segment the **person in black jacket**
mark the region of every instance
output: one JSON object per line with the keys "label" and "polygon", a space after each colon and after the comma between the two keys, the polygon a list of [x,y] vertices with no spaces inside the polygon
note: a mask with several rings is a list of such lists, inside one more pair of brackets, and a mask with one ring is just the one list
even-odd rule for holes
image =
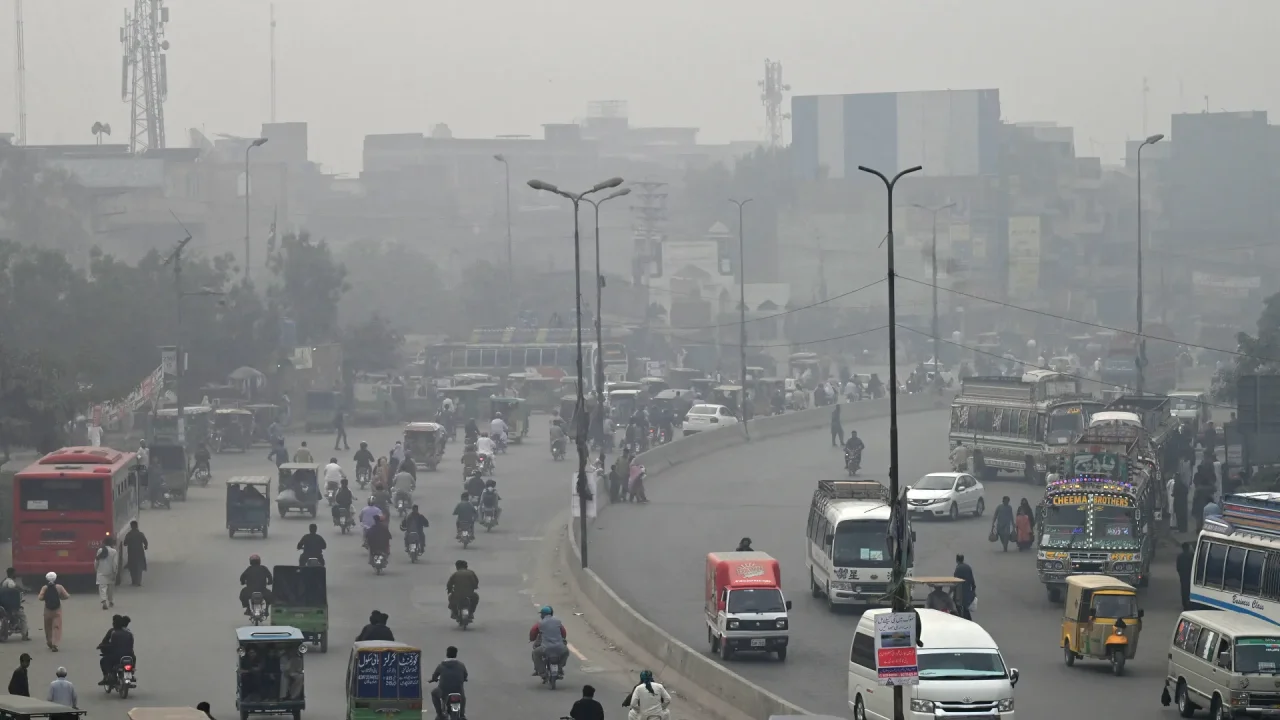
{"label": "person in black jacket", "polygon": [[28,670],[32,657],[27,653],[22,653],[19,659],[19,666],[14,671],[11,677],[7,690],[8,694],[17,696],[30,697],[29,689]]}
{"label": "person in black jacket", "polygon": [[604,720],[604,713],[602,705],[594,699],[595,689],[592,685],[584,685],[582,698],[576,701],[572,707],[569,716],[573,720]]}
{"label": "person in black jacket", "polygon": [[389,616],[375,609],[370,615],[369,622],[361,631],[356,640],[357,642],[366,641],[372,641],[376,640],[394,642],[395,638],[387,623]]}
{"label": "person in black jacket", "polygon": [[109,685],[109,677],[119,663],[121,658],[127,656],[134,657],[134,638],[128,626],[131,620],[128,616],[114,615],[112,621],[112,626],[98,647],[101,653],[100,666],[103,676],[98,685]]}
{"label": "person in black jacket", "polygon": [[457,659],[458,649],[453,646],[449,646],[446,651],[446,660],[440,663],[433,672],[429,682],[439,684],[431,691],[431,698],[438,718],[443,716],[443,703],[451,693],[456,693],[462,696],[460,713],[465,719],[466,703],[464,685],[468,678],[468,673],[464,664]]}
{"label": "person in black jacket", "polygon": [[972,569],[965,561],[964,554],[956,554],[956,565],[953,576],[964,582],[955,588],[957,609],[961,617],[967,620],[972,620],[970,609],[976,596],[976,580]]}

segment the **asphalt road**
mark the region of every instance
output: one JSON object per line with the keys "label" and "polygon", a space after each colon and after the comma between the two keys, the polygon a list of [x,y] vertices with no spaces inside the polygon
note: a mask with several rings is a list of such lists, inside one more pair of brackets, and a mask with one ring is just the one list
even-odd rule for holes
{"label": "asphalt road", "polygon": [[[703,575],[706,552],[732,550],[743,535],[753,538],[755,548],[780,559],[786,597],[792,600],[791,643],[785,664],[771,656],[730,660],[730,668],[811,712],[849,716],[846,688],[849,645],[858,619],[856,612],[829,613],[823,600],[810,597],[805,567],[805,523],[816,480],[843,477],[842,453],[832,445],[825,429],[733,448],[655,476],[646,489],[652,504],[610,506],[601,515],[591,536],[593,568],[633,607],[686,643],[710,656],[703,617]],[[986,486],[987,514],[981,519],[917,521],[917,574],[952,574],[955,553],[964,553],[977,576],[979,606],[975,618],[996,638],[1008,663],[1022,672],[1015,699],[1021,716],[1042,720],[1073,719],[1090,712],[1125,718],[1173,718],[1176,713],[1159,705],[1168,640],[1178,613],[1177,583],[1170,552],[1165,552],[1142,599],[1146,620],[1138,657],[1127,666],[1125,678],[1112,677],[1102,662],[1090,661],[1065,668],[1058,638],[1062,608],[1050,604],[1035,574],[1033,553],[1001,552],[997,544],[987,543],[991,510],[1003,495],[1036,501],[1036,490],[1016,482],[998,482]],[[948,412],[930,412],[900,417],[902,481],[912,481],[928,472],[949,470],[946,446]],[[887,419],[852,424],[867,444],[863,476],[887,481],[888,454]]]}
{"label": "asphalt road", "polygon": [[[375,607],[388,614],[397,639],[422,646],[424,672],[429,673],[452,643],[470,670],[468,715],[475,720],[508,717],[517,706],[529,718],[554,718],[566,714],[586,682],[595,685],[609,717],[623,717],[622,697],[634,684],[635,670],[577,620],[550,563],[556,540],[547,526],[568,505],[571,464],[553,462],[547,449],[545,422],[535,416],[531,442],[498,457],[497,477],[503,498],[503,521],[491,534],[483,531],[466,551],[455,542],[451,512],[460,492],[459,446],[451,444],[439,472],[421,474],[415,498],[428,515],[427,552],[417,565],[409,564],[399,531],[393,528],[393,556],[385,576],[375,576],[357,534],[340,536],[323,506],[318,524],[329,545],[327,556],[331,641],[327,655],[314,650],[306,655],[307,718],[325,720],[345,717],[344,680],[350,644]],[[226,454],[213,457],[215,481],[169,511],[145,510],[139,524],[150,540],[149,567],[141,588],[121,587],[114,612],[130,615],[139,659],[139,688],[126,700],[106,695],[95,684],[99,678],[97,644],[110,624],[110,612],[101,611],[92,588],[81,588],[65,606],[64,635],[60,653],[47,651],[37,626],[29,643],[14,639],[0,646],[0,670],[6,679],[22,651],[33,654],[32,691],[42,696],[58,665],[67,666],[83,707],[94,717],[122,718],[131,707],[188,705],[209,700],[216,717],[234,717],[235,628],[247,624],[238,602],[238,579],[251,553],[261,554],[265,564],[297,564],[296,544],[311,520],[300,516],[273,517],[268,540],[240,535],[231,540],[225,531],[223,479],[236,475],[272,474],[264,447],[246,455]],[[533,676],[527,632],[537,616],[535,606],[551,602],[566,622],[575,655],[559,688],[551,693]],[[444,587],[455,560],[465,558],[480,577],[480,602],[476,622],[465,634],[450,620]],[[398,428],[352,429],[351,441],[368,440],[374,452],[385,453],[397,437]],[[309,435],[317,460],[328,460],[332,439]],[[349,476],[354,477],[351,451],[337,454]],[[39,608],[28,598],[28,610],[39,624]],[[291,450],[304,437],[290,437]]]}

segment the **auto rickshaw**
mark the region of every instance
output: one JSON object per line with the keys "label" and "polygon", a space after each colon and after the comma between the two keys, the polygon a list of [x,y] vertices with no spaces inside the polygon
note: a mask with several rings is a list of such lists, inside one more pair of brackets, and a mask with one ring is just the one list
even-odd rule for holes
{"label": "auto rickshaw", "polygon": [[692,389],[691,382],[696,379],[700,379],[705,377],[705,373],[695,368],[667,368],[666,375],[671,389]]}
{"label": "auto rickshaw", "polygon": [[247,452],[251,444],[255,419],[251,410],[236,408],[220,408],[214,411],[212,428],[210,440],[210,449],[217,454],[231,448],[239,449],[242,453]]}
{"label": "auto rickshaw", "polygon": [[[912,604],[917,607],[923,607],[958,616],[958,609],[955,597],[956,589],[965,582],[958,578],[947,576],[919,576],[906,579]],[[925,588],[929,589],[928,594],[924,593]]]}
{"label": "auto rickshaw", "polygon": [[406,425],[403,432],[404,446],[409,455],[413,458],[415,463],[429,471],[435,471],[443,455],[445,442],[445,431],[443,426],[433,422],[411,422]]}
{"label": "auto rickshaw", "polygon": [[726,407],[736,416],[741,418],[741,412],[743,396],[743,387],[735,385],[720,385],[713,389],[710,403],[722,405]]}
{"label": "auto rickshaw", "polygon": [[304,658],[307,650],[306,639],[298,628],[287,626],[245,626],[236,629],[238,660],[236,678],[236,708],[242,720],[252,715],[291,715],[295,720],[299,720],[305,706]]}
{"label": "auto rickshaw", "polygon": [[244,407],[252,413],[254,418],[252,429],[251,444],[260,444],[271,445],[271,440],[268,431],[272,424],[284,420],[284,410],[279,406],[272,404],[251,404]]}
{"label": "auto rickshaw", "polygon": [[261,534],[264,539],[268,537],[270,518],[271,479],[264,476],[241,476],[230,478],[227,482],[226,513],[226,525],[229,537],[233,537],[239,531]]}
{"label": "auto rickshaw", "polygon": [[317,507],[321,497],[319,482],[322,466],[317,463],[284,463],[278,467],[279,475],[276,503],[280,517],[284,518],[289,510],[307,513],[314,518],[317,514]]}
{"label": "auto rickshaw", "polygon": [[614,415],[615,423],[620,426],[628,425],[633,414],[642,406],[644,394],[642,390],[628,389],[615,389],[609,393],[609,403]]}
{"label": "auto rickshaw", "polygon": [[363,641],[353,643],[346,674],[347,720],[378,720],[389,717],[405,720],[422,720],[424,709],[422,682],[421,649],[404,643],[385,641]]}
{"label": "auto rickshaw", "polygon": [[322,566],[308,566],[278,565],[273,568],[272,603],[270,607],[270,625],[296,627],[308,642],[317,645],[321,653],[326,653],[328,643],[327,582],[326,569]]}
{"label": "auto rickshaw", "polygon": [[492,412],[501,412],[509,430],[508,435],[508,442],[514,444],[520,444],[529,432],[529,411],[524,401],[518,397],[498,397],[489,399]]}
{"label": "auto rickshaw", "polygon": [[333,421],[340,404],[340,398],[338,393],[333,391],[307,391],[305,398],[306,402],[305,429],[308,433],[333,429]]}
{"label": "auto rickshaw", "polygon": [[668,389],[659,393],[649,402],[652,408],[665,408],[669,409],[677,425],[681,425],[686,417],[689,410],[693,404],[693,394],[691,390],[685,389]]}
{"label": "auto rickshaw", "polygon": [[454,401],[456,425],[463,426],[467,420],[477,419],[479,410],[479,401],[480,395],[476,388],[468,385],[462,385],[440,389],[440,398],[450,398]]}
{"label": "auto rickshaw", "polygon": [[[202,406],[188,406],[183,409],[183,436],[187,449],[193,449],[209,441],[213,412],[212,407]],[[152,422],[151,435],[153,441],[162,441],[166,440],[174,442],[178,440],[178,419],[177,408],[165,408],[156,412]]]}
{"label": "auto rickshaw", "polygon": [[1066,666],[1072,666],[1077,659],[1091,658],[1109,661],[1114,674],[1119,676],[1123,674],[1126,661],[1135,658],[1144,610],[1139,609],[1136,589],[1127,583],[1105,575],[1073,575],[1066,578],[1067,585],[1061,640]]}
{"label": "auto rickshaw", "polygon": [[163,440],[152,442],[149,448],[150,463],[149,474],[153,480],[159,475],[171,498],[185,501],[187,497],[191,468],[186,448],[176,442]]}
{"label": "auto rickshaw", "polygon": [[643,386],[648,397],[653,397],[670,388],[670,384],[662,378],[654,377],[644,377],[639,381]]}
{"label": "auto rickshaw", "polygon": [[147,707],[145,708],[134,708],[129,711],[127,717],[131,720],[208,720],[208,716],[202,711],[192,707]]}
{"label": "auto rickshaw", "polygon": [[689,381],[690,388],[694,391],[697,396],[707,402],[711,402],[710,398],[712,394],[712,390],[720,384],[720,383],[713,378],[699,377],[701,378],[694,378]]}
{"label": "auto rickshaw", "polygon": [[557,390],[560,382],[555,378],[539,377],[528,377],[523,384],[521,396],[525,399],[531,412],[550,412],[556,407],[558,399]]}
{"label": "auto rickshaw", "polygon": [[26,720],[38,718],[51,719],[61,717],[82,717],[87,714],[86,710],[74,709],[67,706],[31,697],[4,694],[0,696],[0,720]]}
{"label": "auto rickshaw", "polygon": [[575,414],[577,403],[577,395],[565,395],[560,400],[559,411],[560,409],[560,416],[565,423],[572,423]]}

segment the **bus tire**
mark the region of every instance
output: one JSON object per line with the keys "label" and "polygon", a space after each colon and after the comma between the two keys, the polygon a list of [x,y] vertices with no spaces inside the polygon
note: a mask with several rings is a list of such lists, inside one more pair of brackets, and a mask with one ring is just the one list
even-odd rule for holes
{"label": "bus tire", "polygon": [[985,480],[986,476],[986,469],[984,455],[981,450],[974,450],[971,457],[973,473],[979,478]]}

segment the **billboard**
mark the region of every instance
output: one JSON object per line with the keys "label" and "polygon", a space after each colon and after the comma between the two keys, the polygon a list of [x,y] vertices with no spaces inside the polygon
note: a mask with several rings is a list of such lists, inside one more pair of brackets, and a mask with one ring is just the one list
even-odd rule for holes
{"label": "billboard", "polygon": [[1193,291],[1195,295],[1208,299],[1245,299],[1249,296],[1250,292],[1259,290],[1261,286],[1261,278],[1257,276],[1250,277],[1219,274],[1201,271],[1193,271],[1191,275]]}
{"label": "billboard", "polygon": [[1012,299],[1032,299],[1038,294],[1040,282],[1041,244],[1041,218],[1037,216],[1015,216],[1008,219],[1008,246],[1009,258],[1008,297]]}

